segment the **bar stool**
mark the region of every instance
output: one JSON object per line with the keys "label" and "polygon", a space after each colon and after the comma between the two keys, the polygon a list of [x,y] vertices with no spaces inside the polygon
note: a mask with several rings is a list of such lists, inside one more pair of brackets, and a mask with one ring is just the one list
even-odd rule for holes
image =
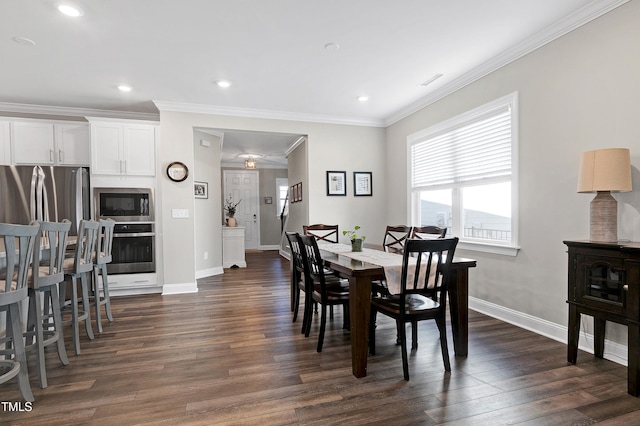
{"label": "bar stool", "polygon": [[[35,246],[38,250],[34,250],[34,259],[32,265],[32,272],[29,278],[29,304],[26,337],[26,351],[36,350],[39,383],[41,388],[47,388],[47,383],[44,347],[57,343],[58,356],[63,365],[68,365],[69,361],[65,349],[60,308],[58,284],[64,280],[63,264],[71,222],[65,219],[61,222],[40,222],[40,231],[37,235]],[[43,253],[49,253],[47,257],[41,261],[38,255],[39,250],[44,248]],[[42,299],[44,299],[44,314],[43,311],[43,304]]]}
{"label": "bar stool", "polygon": [[0,376],[0,385],[17,376],[18,386],[22,396],[26,401],[33,402],[34,398],[30,387],[24,343],[20,306],[28,297],[28,291],[27,284],[29,267],[32,261],[36,235],[39,230],[39,223],[29,225],[0,224],[0,241],[4,243],[4,258],[0,259],[4,265],[0,270],[0,312],[6,312],[6,323],[5,336],[0,339],[0,354],[4,355],[4,359],[0,359],[0,367],[7,368]]}
{"label": "bar stool", "polygon": [[[100,306],[105,305],[105,310],[106,316],[109,322],[113,322],[113,318],[110,305],[110,299],[108,285],[108,281],[107,264],[112,261],[112,244],[115,221],[111,219],[99,219],[100,226],[97,238],[96,251],[94,261],[92,286],[91,290],[95,313],[97,327],[100,334],[103,330],[101,320],[101,311]],[[101,289],[100,287],[99,276],[101,276]]]}
{"label": "bar stool", "polygon": [[[66,258],[64,262],[64,270],[65,280],[69,279],[71,286],[71,290],[70,301],[67,301],[65,295],[65,285],[60,286],[60,300],[64,307],[69,307],[71,312],[71,316],[70,320],[64,320],[63,323],[72,325],[73,342],[76,355],[80,355],[79,325],[80,321],[84,321],[87,335],[89,339],[93,340],[94,336],[91,324],[87,273],[93,271],[93,258],[97,234],[99,226],[99,222],[91,220],[81,220],[78,232],[75,253],[73,258]],[[78,290],[80,292],[82,300],[82,310],[79,310]],[[80,287],[78,287],[78,277],[80,280]]]}

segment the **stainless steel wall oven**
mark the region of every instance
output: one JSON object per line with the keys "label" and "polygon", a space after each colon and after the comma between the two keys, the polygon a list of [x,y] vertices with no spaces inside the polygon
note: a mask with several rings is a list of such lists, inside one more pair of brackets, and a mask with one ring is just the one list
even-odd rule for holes
{"label": "stainless steel wall oven", "polygon": [[108,268],[109,274],[151,273],[156,271],[155,258],[154,196],[152,188],[94,188],[94,201],[97,218],[111,218],[117,222],[114,229],[112,252],[113,259]]}

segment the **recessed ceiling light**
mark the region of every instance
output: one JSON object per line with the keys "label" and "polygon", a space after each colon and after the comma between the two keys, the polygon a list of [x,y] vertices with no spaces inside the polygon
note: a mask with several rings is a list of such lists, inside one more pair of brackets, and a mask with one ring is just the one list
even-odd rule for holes
{"label": "recessed ceiling light", "polygon": [[74,7],[70,5],[59,5],[58,8],[59,11],[64,14],[71,17],[78,17],[83,15],[83,11],[81,9]]}
{"label": "recessed ceiling light", "polygon": [[28,46],[35,46],[36,42],[32,40],[27,38],[21,37],[13,37],[13,41],[20,44]]}
{"label": "recessed ceiling light", "polygon": [[220,87],[225,88],[230,87],[232,83],[230,81],[226,80],[218,80],[216,84]]}
{"label": "recessed ceiling light", "polygon": [[120,91],[125,92],[129,92],[133,89],[129,86],[127,85],[119,85],[118,88]]}
{"label": "recessed ceiling light", "polygon": [[361,102],[367,102],[369,99],[369,97],[365,95],[361,95],[363,96],[358,96],[357,100]]}
{"label": "recessed ceiling light", "polygon": [[339,44],[331,42],[324,45],[324,48],[328,51],[336,51],[340,49],[340,48]]}

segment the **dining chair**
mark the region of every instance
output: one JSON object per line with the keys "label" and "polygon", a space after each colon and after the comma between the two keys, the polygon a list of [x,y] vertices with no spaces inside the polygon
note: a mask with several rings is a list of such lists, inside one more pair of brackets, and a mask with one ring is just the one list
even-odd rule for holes
{"label": "dining chair", "polygon": [[[412,226],[398,225],[396,226],[386,226],[385,233],[383,239],[383,251],[403,255],[404,245],[411,233]],[[385,280],[376,280],[372,281],[372,294],[377,295],[389,295],[389,291]]]}
{"label": "dining chair", "polygon": [[[349,329],[349,290],[344,281],[334,277],[325,275],[325,270],[316,239],[310,235],[298,235],[298,239],[304,264],[304,273],[306,288],[306,295],[312,297],[308,298],[318,303],[321,307],[321,318],[319,335],[317,347],[317,353],[322,351],[324,336],[326,327],[327,307],[339,305],[343,306],[343,329]],[[304,306],[309,314],[305,336],[310,335],[311,320],[310,303]]]}
{"label": "dining chair", "polygon": [[411,237],[413,239],[425,239],[444,238],[446,235],[447,229],[446,227],[442,228],[437,226],[433,226],[429,226],[415,227],[412,228]]}
{"label": "dining chair", "polygon": [[[94,336],[91,323],[90,309],[87,274],[93,271],[94,266],[93,259],[99,223],[93,220],[81,220],[79,227],[74,256],[71,258],[66,258],[64,262],[64,270],[65,280],[69,281],[70,285],[70,300],[67,301],[65,295],[66,285],[60,285],[60,296],[61,304],[70,309],[70,319],[62,322],[66,324],[70,323],[72,327],[73,342],[76,355],[80,355],[81,351],[80,349],[79,328],[80,321],[84,321],[85,325],[86,333],[89,339],[93,340]],[[82,306],[82,310],[79,309],[79,305],[78,292],[81,296]]]}
{"label": "dining chair", "polygon": [[[36,354],[39,384],[41,388],[47,388],[47,379],[45,361],[45,347],[56,344],[58,356],[63,365],[69,364],[65,346],[59,297],[59,283],[64,281],[63,266],[71,222],[66,219],[61,222],[41,222],[39,231],[36,237],[34,256],[28,284],[29,302],[26,333],[27,352],[34,350]],[[47,255],[40,259],[39,252],[41,251]]]}
{"label": "dining chair", "polygon": [[103,332],[101,320],[101,306],[105,305],[105,313],[108,321],[113,323],[113,318],[111,309],[109,292],[107,264],[112,261],[112,246],[115,223],[114,219],[99,219],[99,227],[95,249],[93,271],[93,275],[91,283],[90,299],[94,304],[96,324],[99,334]]}
{"label": "dining chair", "polygon": [[[406,242],[404,251],[401,278],[401,294],[387,296],[373,297],[371,301],[369,341],[371,355],[375,355],[375,325],[377,312],[395,319],[400,341],[402,356],[404,379],[409,380],[408,358],[406,344],[406,323],[434,319],[438,328],[441,350],[445,371],[451,371],[447,342],[446,323],[446,302],[452,261],[459,238],[422,240],[413,239]],[[424,289],[431,286],[437,289],[438,300],[434,300],[423,293]],[[417,348],[417,339],[412,345],[412,350]]]}
{"label": "dining chair", "polygon": [[313,224],[315,225],[303,225],[303,234],[309,236],[313,236],[319,242],[338,243],[339,239],[338,225]]}
{"label": "dining chair", "polygon": [[18,385],[22,398],[30,403],[34,400],[29,381],[26,352],[24,343],[21,311],[21,306],[28,298],[28,275],[33,256],[36,236],[40,228],[39,224],[36,222],[29,225],[0,224],[0,240],[3,244],[3,265],[0,269],[0,312],[6,312],[4,336],[0,338],[0,353],[5,358],[0,360],[0,385],[17,376]]}
{"label": "dining chair", "polygon": [[[304,262],[301,251],[300,244],[298,240],[298,233],[292,232],[284,232],[289,243],[291,254],[292,269],[291,284],[292,295],[293,317],[293,322],[296,322],[299,310],[300,296],[301,291],[306,291],[304,276]],[[301,333],[305,333],[307,328],[306,324],[309,311],[305,306]],[[305,294],[305,304],[310,298]]]}
{"label": "dining chair", "polygon": [[388,252],[392,252],[402,254],[404,249],[404,245],[406,241],[410,236],[412,230],[412,226],[398,225],[396,226],[387,226],[385,232],[383,239],[383,247],[384,251]]}

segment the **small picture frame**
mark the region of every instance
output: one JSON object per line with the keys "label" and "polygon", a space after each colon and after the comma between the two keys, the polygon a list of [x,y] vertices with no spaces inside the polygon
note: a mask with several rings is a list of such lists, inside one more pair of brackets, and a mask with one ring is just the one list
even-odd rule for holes
{"label": "small picture frame", "polygon": [[372,172],[353,172],[354,180],[354,196],[372,196]]}
{"label": "small picture frame", "polygon": [[326,181],[327,188],[327,196],[346,196],[346,171],[326,171],[327,183]]}
{"label": "small picture frame", "polygon": [[267,204],[272,204],[273,200],[272,202],[272,197],[264,197],[264,203]]}
{"label": "small picture frame", "polygon": [[302,201],[303,197],[302,196],[302,183],[300,182],[296,184],[297,192],[297,201]]}
{"label": "small picture frame", "polygon": [[297,189],[296,185],[292,185],[290,188],[290,197],[291,203],[293,203],[297,202],[297,198],[296,189]]}
{"label": "small picture frame", "polygon": [[206,182],[202,182],[194,181],[194,194],[195,198],[206,199],[208,199],[208,183]]}

